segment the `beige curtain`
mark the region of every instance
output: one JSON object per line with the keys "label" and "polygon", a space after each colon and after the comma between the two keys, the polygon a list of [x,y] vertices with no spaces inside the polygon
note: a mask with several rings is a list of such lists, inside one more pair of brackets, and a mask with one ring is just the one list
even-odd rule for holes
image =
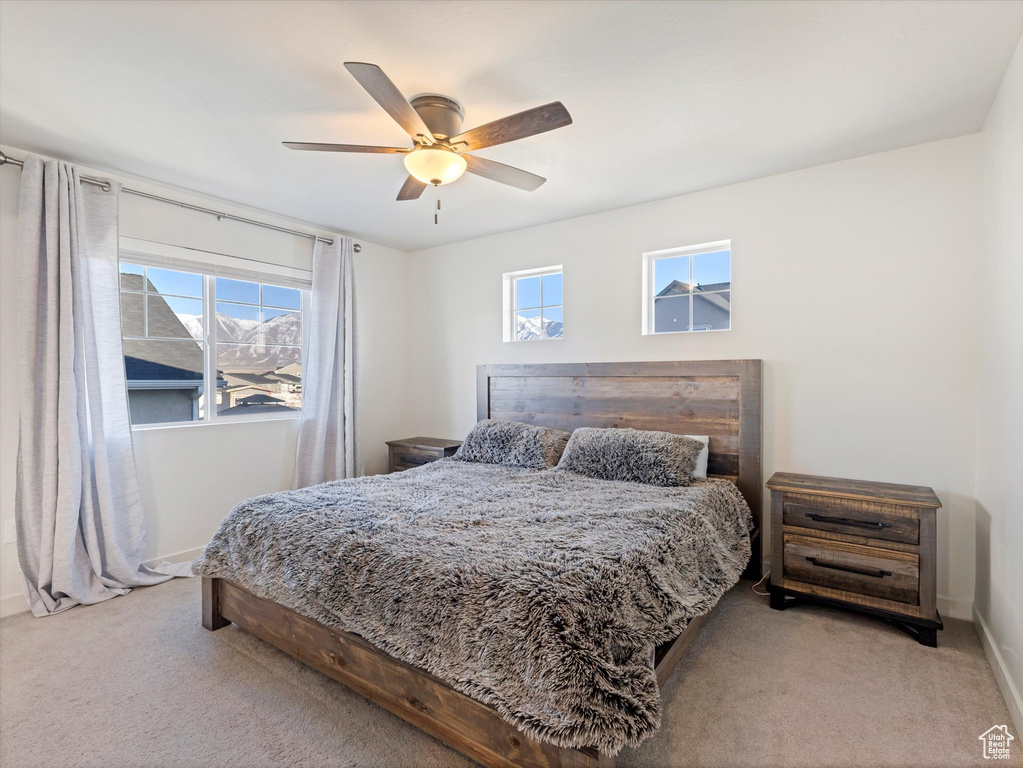
{"label": "beige curtain", "polygon": [[353,242],[351,238],[335,236],[333,245],[317,240],[314,247],[311,304],[306,320],[311,323],[304,363],[302,417],[293,486],[297,488],[354,476],[356,472],[355,438],[353,290]]}
{"label": "beige curtain", "polygon": [[18,555],[26,594],[35,616],[59,612],[78,604],[93,604],[128,592],[131,587],[158,583],[171,577],[141,566],[145,545],[145,527],[132,446],[121,345],[118,273],[118,197],[121,185],[111,182],[109,190],[82,181],[78,169],[66,163],[31,156],[25,161],[21,181],[18,229],[19,374],[21,380],[19,445],[16,480],[16,516]]}

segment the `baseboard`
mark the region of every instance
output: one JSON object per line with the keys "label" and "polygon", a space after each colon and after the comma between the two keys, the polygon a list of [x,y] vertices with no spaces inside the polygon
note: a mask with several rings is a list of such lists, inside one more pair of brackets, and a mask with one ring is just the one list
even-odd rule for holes
{"label": "baseboard", "polygon": [[983,647],[1015,726],[1017,734],[1023,734],[1023,698],[1009,674],[1003,658],[986,622],[982,614],[974,607],[974,622]]}
{"label": "baseboard", "polygon": [[[29,611],[29,605],[23,593],[20,592],[0,598],[0,618]],[[154,558],[143,563],[146,567],[153,567],[163,562],[176,563],[192,561],[202,553],[204,546],[168,555]]]}
{"label": "baseboard", "polygon": [[19,592],[15,594],[0,598],[0,618],[17,614],[29,611],[29,606],[24,594]]}
{"label": "baseboard", "polygon": [[950,618],[963,620],[972,622],[974,618],[973,602],[956,598],[947,597],[938,595],[937,598],[937,607],[939,612],[943,618]]}
{"label": "baseboard", "polygon": [[177,563],[188,562],[193,560],[199,556],[204,550],[205,546],[200,547],[187,550],[173,554],[155,558],[142,563],[147,567],[154,567],[162,562]]}

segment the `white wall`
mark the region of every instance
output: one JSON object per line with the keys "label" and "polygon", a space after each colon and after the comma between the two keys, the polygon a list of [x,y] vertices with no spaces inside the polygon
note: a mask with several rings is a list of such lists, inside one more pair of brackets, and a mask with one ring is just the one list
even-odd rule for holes
{"label": "white wall", "polygon": [[[445,437],[463,436],[475,419],[474,368],[479,363],[754,358],[765,359],[764,479],[781,470],[934,486],[940,498],[938,590],[942,612],[969,618],[974,586],[974,470],[977,312],[978,285],[974,267],[978,233],[979,139],[976,135],[900,150],[410,254],[408,299],[416,323],[408,343],[417,400],[408,424],[414,432]],[[729,239],[733,246],[733,331],[641,337],[641,255],[644,251]],[[563,263],[565,339],[559,341],[502,343],[501,273]]]}
{"label": "white wall", "polygon": [[[134,438],[148,525],[147,560],[166,557],[203,547],[234,504],[249,497],[290,487],[298,428],[294,420],[256,423],[211,424],[135,431]],[[385,440],[406,436],[400,410],[394,407],[404,397],[405,383],[394,363],[404,358],[404,335],[398,312],[404,301],[403,253],[359,239],[363,249],[355,258],[358,434],[360,459],[367,474],[386,470]],[[310,269],[312,246],[308,240],[183,209],[131,195],[121,195],[120,230],[122,235]],[[0,327],[11,330],[0,337],[0,525],[14,516],[19,385],[24,386],[13,363],[17,358],[15,273],[16,231],[20,170],[10,165],[0,169]],[[183,191],[98,171],[94,175],[125,180],[130,187],[276,224],[311,231],[312,227]],[[0,545],[0,614],[23,609],[15,545]],[[25,152],[4,147],[3,151],[21,159]]]}
{"label": "white wall", "polygon": [[1017,725],[1017,736],[1023,728],[1023,486],[1023,312],[1023,42],[1015,54],[982,133],[983,155],[982,240],[979,262],[980,327],[976,465],[977,482],[976,601],[977,624]]}

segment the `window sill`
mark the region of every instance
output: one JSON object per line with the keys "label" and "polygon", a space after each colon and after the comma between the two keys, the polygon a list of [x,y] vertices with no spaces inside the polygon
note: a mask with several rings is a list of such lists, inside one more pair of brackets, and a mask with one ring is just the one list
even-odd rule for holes
{"label": "window sill", "polygon": [[141,432],[174,429],[185,429],[240,424],[262,423],[284,421],[297,421],[301,419],[301,412],[293,415],[289,414],[274,416],[269,415],[232,418],[224,418],[213,421],[205,420],[197,421],[165,423],[131,425],[132,432]]}
{"label": "window sill", "polygon": [[559,342],[564,340],[564,337],[550,337],[548,338],[518,339],[505,339],[503,343],[510,343],[514,344],[519,343],[546,342]]}
{"label": "window sill", "polygon": [[641,334],[644,336],[666,336],[686,334],[695,335],[705,334],[709,333],[728,332],[732,330],[731,328],[718,328],[716,329],[693,330],[671,331],[661,331],[657,332],[653,331],[645,331]]}

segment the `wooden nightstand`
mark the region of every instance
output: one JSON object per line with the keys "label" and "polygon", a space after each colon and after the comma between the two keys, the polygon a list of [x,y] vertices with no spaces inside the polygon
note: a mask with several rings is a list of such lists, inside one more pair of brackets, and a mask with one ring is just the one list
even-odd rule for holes
{"label": "wooden nightstand", "polygon": [[389,448],[389,471],[393,472],[406,470],[453,455],[461,444],[461,441],[424,437],[416,437],[386,442]]}
{"label": "wooden nightstand", "polygon": [[942,621],[936,607],[936,510],[942,506],[932,488],[782,473],[775,473],[766,485],[771,491],[771,607],[779,610],[802,603],[815,602],[858,610],[892,622],[916,637],[920,643],[935,648]]}

